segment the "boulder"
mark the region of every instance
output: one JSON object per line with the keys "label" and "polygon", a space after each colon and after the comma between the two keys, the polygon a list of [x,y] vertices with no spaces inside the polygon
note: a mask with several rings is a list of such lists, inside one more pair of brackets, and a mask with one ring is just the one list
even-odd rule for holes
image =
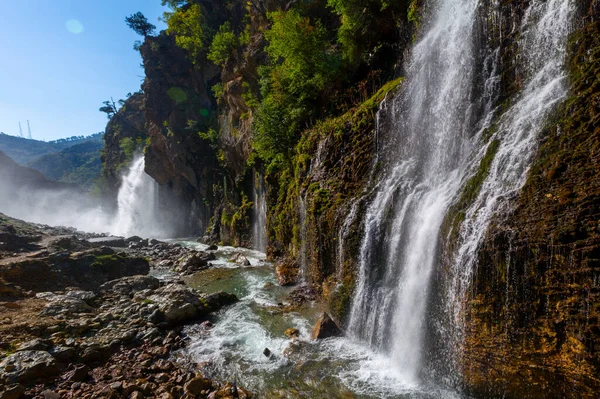
{"label": "boulder", "polygon": [[287,337],[292,338],[298,338],[300,333],[299,330],[298,330],[294,328],[288,328],[284,333]]}
{"label": "boulder", "polygon": [[279,285],[284,286],[288,286],[297,284],[299,278],[300,270],[297,264],[293,262],[288,260],[284,260],[276,265],[276,278]]}
{"label": "boulder", "polygon": [[127,243],[131,243],[133,242],[137,243],[140,243],[144,240],[141,237],[137,236],[134,235],[134,236],[129,237],[125,239],[126,244]]}
{"label": "boulder", "polygon": [[214,251],[218,250],[218,246],[214,244],[210,245],[207,249],[209,251]]}
{"label": "boulder", "polygon": [[319,318],[312,330],[311,336],[313,340],[322,339],[330,337],[342,336],[342,332],[335,322],[331,318],[327,313],[323,313]]}
{"label": "boulder", "polygon": [[122,237],[116,237],[110,236],[108,237],[103,237],[93,238],[89,239],[89,243],[95,246],[104,246],[118,248],[126,248],[127,246],[126,240]]}
{"label": "boulder", "polygon": [[158,289],[146,298],[154,303],[162,314],[164,321],[171,325],[178,325],[186,323],[207,315],[237,301],[237,296],[223,292],[219,292],[207,295],[200,295],[194,290],[181,285],[172,283]]}
{"label": "boulder", "polygon": [[98,295],[92,291],[70,290],[65,293],[65,297],[72,298],[81,300],[89,304],[92,301],[97,298]]}
{"label": "boulder", "polygon": [[73,315],[85,313],[93,313],[93,308],[81,299],[71,298],[65,295],[56,295],[43,309],[41,313],[43,315],[49,316],[68,315]]}
{"label": "boulder", "polygon": [[188,381],[184,386],[184,391],[186,394],[194,396],[194,397],[202,395],[204,390],[205,391],[212,389],[212,384],[211,380],[201,377],[196,377]]}
{"label": "boulder", "polygon": [[208,267],[208,262],[216,259],[214,253],[200,252],[195,251],[188,254],[181,258],[175,270],[175,271],[188,274],[196,272],[204,269]]}
{"label": "boulder", "polygon": [[67,363],[73,360],[76,355],[76,351],[74,347],[68,346],[57,345],[49,352],[60,362]]}
{"label": "boulder", "polygon": [[52,347],[52,341],[38,338],[22,343],[17,349],[17,351],[35,351],[39,350],[46,351]]}
{"label": "boulder", "polygon": [[231,262],[235,263],[241,266],[251,266],[251,264],[249,260],[245,256],[240,253],[238,253],[231,258],[230,261]]}
{"label": "boulder", "polygon": [[19,351],[5,358],[0,364],[0,378],[6,380],[16,382],[28,382],[54,376],[58,374],[60,369],[55,358],[46,351]]}
{"label": "boulder", "polygon": [[149,296],[148,299],[155,303],[162,314],[165,321],[169,324],[174,325],[182,324],[196,319],[198,315],[197,308],[202,306],[199,296],[195,294],[192,290],[184,287],[178,284],[169,284],[155,291],[153,295]]}
{"label": "boulder", "polygon": [[220,389],[209,396],[209,398],[222,399],[236,398],[239,399],[248,399],[252,398],[252,394],[241,387],[227,383]]}
{"label": "boulder", "polygon": [[90,369],[87,365],[81,364],[76,364],[73,369],[64,374],[63,378],[68,381],[75,382],[83,382],[88,378]]}
{"label": "boulder", "polygon": [[130,296],[136,292],[148,289],[153,290],[157,289],[160,285],[159,280],[151,276],[142,276],[138,275],[138,276],[125,277],[107,282],[103,284],[99,288],[101,292],[113,292],[122,295],[128,295]]}
{"label": "boulder", "polygon": [[221,291],[215,293],[202,295],[202,303],[200,308],[199,306],[199,311],[201,315],[205,315],[212,312],[215,312],[226,306],[230,305],[237,302],[238,298],[234,295]]}
{"label": "boulder", "polygon": [[13,384],[8,386],[7,386],[1,391],[0,392],[0,399],[19,399],[23,397],[25,393],[25,389],[22,385],[18,384]]}

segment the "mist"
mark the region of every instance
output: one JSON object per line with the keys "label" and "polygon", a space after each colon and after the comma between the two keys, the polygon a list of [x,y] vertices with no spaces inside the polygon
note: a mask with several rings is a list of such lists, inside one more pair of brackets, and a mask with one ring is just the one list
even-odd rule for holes
{"label": "mist", "polygon": [[143,237],[162,238],[174,237],[175,232],[168,220],[161,216],[158,198],[158,184],[144,172],[144,161],[141,155],[135,157],[130,167],[122,177],[122,182],[118,197],[118,208],[114,210],[103,207],[101,201],[72,184],[49,181],[40,173],[32,169],[22,167],[0,152],[0,212],[25,221],[53,226],[73,227],[80,231],[126,236],[138,235]]}

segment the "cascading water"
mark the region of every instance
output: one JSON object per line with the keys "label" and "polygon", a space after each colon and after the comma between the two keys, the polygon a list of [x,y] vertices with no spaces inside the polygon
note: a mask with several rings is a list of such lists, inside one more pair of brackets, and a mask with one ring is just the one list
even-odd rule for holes
{"label": "cascading water", "polygon": [[143,237],[168,237],[169,233],[165,229],[165,224],[161,223],[158,196],[158,183],[145,173],[145,160],[143,155],[138,155],[134,159],[128,173],[124,175],[118,195],[118,212],[113,224],[111,234],[126,236],[139,235]]}
{"label": "cascading water", "polygon": [[459,187],[470,148],[468,137],[471,126],[469,114],[473,77],[473,58],[472,33],[477,2],[472,0],[448,0],[439,3],[427,34],[414,48],[403,95],[395,99],[388,111],[395,136],[391,150],[395,159],[387,176],[378,184],[377,193],[367,212],[365,223],[365,233],[361,249],[359,281],[349,323],[349,330],[353,335],[390,354],[407,385],[416,385],[421,366],[423,326],[427,305],[429,282],[434,265],[438,232],[446,211]]}
{"label": "cascading water", "polygon": [[306,206],[304,198],[300,195],[298,198],[299,226],[300,230],[300,252],[298,257],[300,265],[300,278],[304,281],[306,280],[307,272],[307,245]]}
{"label": "cascading water", "polygon": [[[494,91],[495,70],[476,72],[478,49],[473,45],[478,2],[474,0],[439,0],[433,6],[430,24],[423,37],[414,48],[403,93],[394,100],[387,110],[390,138],[384,162],[388,165],[375,188],[375,193],[366,214],[364,237],[361,245],[359,277],[349,321],[349,332],[354,337],[389,355],[396,367],[396,373],[408,386],[419,384],[425,350],[424,331],[430,299],[429,290],[433,271],[441,262],[437,253],[441,226],[448,209],[488,148],[481,135],[494,117],[494,110],[486,105],[493,93],[475,98],[472,93]],[[536,137],[549,112],[566,93],[562,68],[572,2],[567,0],[534,0],[525,16],[520,47],[527,60],[525,67],[529,81],[511,109],[501,116],[497,131],[492,139],[498,141],[499,148],[487,179],[475,203],[469,210],[461,232],[460,248],[453,266],[451,287],[444,301],[455,313],[470,283],[475,253],[492,214],[497,210],[499,201],[522,186],[536,146]],[[483,87],[477,86],[481,74],[486,80]]]}
{"label": "cascading water", "polygon": [[[564,68],[564,61],[571,21],[574,11],[574,0],[538,0],[531,3],[525,15],[521,28],[520,48],[528,78],[523,89],[511,108],[501,116],[497,124],[497,128],[489,141],[499,143],[497,152],[477,197],[466,213],[460,232],[458,249],[451,260],[450,281],[446,304],[448,314],[455,328],[453,348],[461,348],[463,307],[476,264],[478,248],[483,239],[492,216],[508,207],[508,201],[525,183],[530,164],[538,144],[538,136],[548,116],[567,93],[567,77]],[[484,147],[480,150],[479,158],[488,150]],[[460,357],[460,351],[454,355]]]}
{"label": "cascading water", "polygon": [[254,205],[253,212],[254,216],[253,233],[253,248],[263,252],[266,252],[267,242],[267,210],[266,191],[263,177],[256,173],[254,175],[254,186],[253,193]]}

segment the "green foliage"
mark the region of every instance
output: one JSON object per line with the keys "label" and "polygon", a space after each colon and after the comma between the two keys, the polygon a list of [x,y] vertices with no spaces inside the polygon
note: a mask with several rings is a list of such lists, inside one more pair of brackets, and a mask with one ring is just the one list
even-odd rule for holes
{"label": "green foliage", "polygon": [[411,0],[410,5],[409,3],[408,13],[407,17],[408,21],[418,26],[420,22],[420,17],[418,5],[418,0]]}
{"label": "green foliage", "polygon": [[382,0],[327,0],[327,3],[340,18],[341,24],[337,33],[338,41],[342,46],[344,58],[352,64],[362,61],[379,46],[381,42],[389,38],[389,33],[395,31],[395,25],[399,23],[395,18],[402,6],[401,2],[393,2]]}
{"label": "green foliage", "polygon": [[250,85],[248,82],[244,81],[242,84],[243,91],[241,95],[247,107],[254,109],[258,108],[260,106],[260,102],[254,94]]}
{"label": "green foliage", "polygon": [[229,227],[231,232],[232,236],[240,235],[244,232],[249,231],[250,227],[250,215],[253,206],[253,202],[249,201],[247,196],[244,194],[242,194],[242,202],[241,204],[231,218]]}
{"label": "green foliage", "polygon": [[220,99],[224,92],[224,87],[222,83],[217,83],[213,85],[211,91],[212,89],[213,96],[218,100]]}
{"label": "green foliage", "polygon": [[147,18],[140,12],[136,12],[138,13],[133,14],[128,17],[126,17],[125,21],[130,28],[133,29],[136,33],[145,37],[154,33],[156,26],[148,22]]}
{"label": "green foliage", "polygon": [[166,32],[175,35],[175,40],[177,45],[188,52],[193,63],[196,62],[204,51],[206,46],[207,35],[205,29],[204,17],[199,4],[194,4],[186,8],[175,8],[173,12],[168,12],[163,15],[168,27]]}
{"label": "green foliage", "polygon": [[0,132],[0,150],[10,157],[16,162],[23,165],[31,165],[44,155],[57,153],[77,145],[91,141],[102,144],[104,132],[100,132],[89,136],[75,136],[46,142],[9,135]]}
{"label": "green foliage", "polygon": [[262,101],[256,115],[254,146],[261,158],[271,161],[279,154],[289,154],[293,147],[298,142],[299,133],[306,125],[307,121],[315,115],[316,107],[320,94],[325,90],[327,84],[339,69],[339,58],[336,53],[331,52],[326,30],[319,21],[312,22],[308,17],[303,16],[294,9],[287,11],[272,12],[268,16],[273,25],[264,33],[268,44],[266,49],[271,65],[260,69]]}
{"label": "green foliage", "polygon": [[90,265],[91,268],[96,269],[101,269],[99,270],[105,269],[113,265],[121,263],[124,259],[122,255],[116,254],[111,254],[107,255],[101,255],[95,256]]}
{"label": "green foliage", "polygon": [[213,128],[209,128],[206,132],[198,132],[199,137],[210,142],[214,147],[218,144],[218,140],[219,136],[217,131]]}
{"label": "green foliage", "polygon": [[207,58],[211,61],[220,66],[224,66],[240,43],[236,35],[232,30],[229,21],[220,26],[219,31],[216,33],[210,46]]}
{"label": "green foliage", "polygon": [[130,137],[123,137],[119,142],[119,146],[122,152],[124,153],[128,160],[132,159],[135,152],[143,148],[143,142],[142,138],[133,139]]}
{"label": "green foliage", "polygon": [[107,118],[110,119],[118,112],[118,109],[112,97],[111,96],[111,100],[104,101],[102,106],[99,109],[99,111],[107,114]]}

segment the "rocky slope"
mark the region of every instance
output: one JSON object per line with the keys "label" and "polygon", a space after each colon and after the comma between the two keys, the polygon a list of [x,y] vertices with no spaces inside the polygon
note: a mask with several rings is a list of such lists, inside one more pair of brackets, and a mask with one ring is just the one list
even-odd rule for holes
{"label": "rocky slope", "polygon": [[[103,244],[118,245],[118,240],[77,235],[72,231],[32,225],[0,215],[0,398],[38,397],[87,398],[97,397],[136,398],[252,397],[242,388],[205,379],[192,364],[176,360],[173,353],[186,344],[180,330],[184,324],[201,321],[213,312],[236,301],[235,296],[223,293],[205,295],[186,287],[178,277],[165,281],[147,275],[150,267],[146,259],[129,255],[121,249],[117,252]],[[207,254],[200,254],[155,241],[151,247],[147,241],[134,237],[129,240],[138,252],[155,254],[153,262],[178,260],[181,255],[210,258]]]}

